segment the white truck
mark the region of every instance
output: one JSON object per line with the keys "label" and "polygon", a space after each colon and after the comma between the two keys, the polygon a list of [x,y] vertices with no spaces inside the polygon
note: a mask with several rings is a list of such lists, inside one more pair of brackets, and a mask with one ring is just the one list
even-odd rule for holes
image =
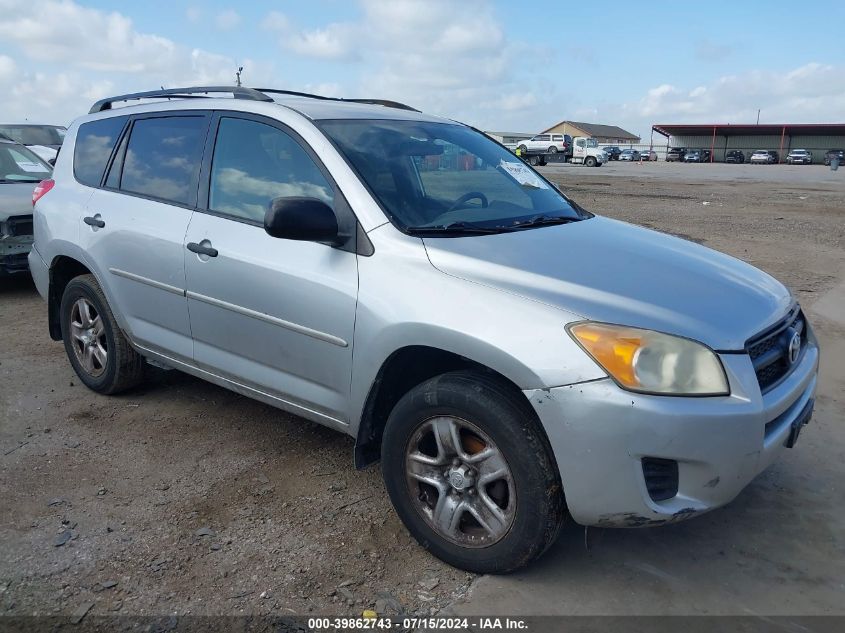
{"label": "white truck", "polygon": [[608,161],[608,155],[598,146],[598,142],[595,138],[589,137],[575,137],[573,140],[573,154],[570,162],[577,164],[583,164],[592,167],[599,166]]}

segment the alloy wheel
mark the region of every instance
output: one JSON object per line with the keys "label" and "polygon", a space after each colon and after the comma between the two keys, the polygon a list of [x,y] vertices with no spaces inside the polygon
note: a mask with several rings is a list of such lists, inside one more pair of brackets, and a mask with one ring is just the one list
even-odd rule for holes
{"label": "alloy wheel", "polygon": [[429,526],[450,542],[465,547],[487,547],[501,540],[509,531],[514,521],[517,500],[512,474],[504,456],[492,440],[474,424],[456,417],[442,416],[429,419],[422,423],[411,438],[406,450],[405,461],[406,479],[414,506]]}
{"label": "alloy wheel", "polygon": [[85,298],[79,298],[72,305],[70,319],[70,333],[72,340],[72,346],[79,364],[90,376],[95,377],[102,375],[106,368],[108,360],[108,349],[103,320],[93,304]]}

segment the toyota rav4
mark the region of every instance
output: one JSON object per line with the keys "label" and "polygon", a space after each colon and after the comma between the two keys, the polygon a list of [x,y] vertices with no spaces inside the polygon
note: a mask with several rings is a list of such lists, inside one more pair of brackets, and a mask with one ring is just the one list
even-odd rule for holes
{"label": "toyota rav4", "polygon": [[503,572],[525,565],[549,547],[567,515],[580,524],[613,527],[655,526],[692,518],[729,502],[799,436],[813,409],[819,351],[811,327],[791,293],[775,279],[746,263],[679,238],[593,215],[504,148],[475,129],[392,102],[357,101],[236,87],[165,90],[104,99],[71,125],[53,174],[35,194],[35,245],[28,259],[38,290],[46,300],[50,337],[63,341],[70,363],[85,385],[102,394],[114,394],[139,384],[149,361],[186,372],[353,436],[358,468],[380,461],[386,490],[406,527],[421,545],[452,565],[479,572]]}

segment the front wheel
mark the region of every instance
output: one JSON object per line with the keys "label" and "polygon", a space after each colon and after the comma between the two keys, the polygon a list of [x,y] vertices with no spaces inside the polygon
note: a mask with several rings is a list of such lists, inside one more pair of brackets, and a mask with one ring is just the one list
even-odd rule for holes
{"label": "front wheel", "polygon": [[586,158],[585,163],[588,167],[592,167],[596,166],[597,162],[595,157],[591,156],[590,156]]}
{"label": "front wheel", "polygon": [[60,321],[63,341],[70,363],[82,382],[91,389],[102,394],[115,394],[137,385],[143,379],[144,359],[129,344],[118,325],[101,288],[92,274],[78,276],[69,282],[63,293],[60,309]]}
{"label": "front wheel", "polygon": [[450,565],[475,573],[504,573],[520,568],[541,555],[555,539],[563,519],[564,503],[559,478],[547,441],[528,404],[482,373],[459,371],[435,377],[407,392],[390,414],[382,441],[382,468],[385,485],[397,513],[419,544]]}
{"label": "front wheel", "polygon": [[517,147],[519,149],[521,153],[523,153],[527,152],[527,148],[525,145],[521,145]]}

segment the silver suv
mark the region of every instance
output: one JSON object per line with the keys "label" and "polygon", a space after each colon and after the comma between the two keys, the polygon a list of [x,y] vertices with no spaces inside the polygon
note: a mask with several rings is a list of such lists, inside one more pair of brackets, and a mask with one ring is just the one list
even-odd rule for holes
{"label": "silver suv", "polygon": [[[676,523],[726,504],[795,440],[813,411],[819,353],[811,327],[787,288],[750,265],[691,242],[590,214],[500,145],[474,129],[390,102],[357,102],[246,88],[198,88],[126,95],[102,101],[70,127],[53,179],[41,184],[35,209],[35,246],[28,260],[39,291],[47,301],[50,336],[63,341],[71,364],[87,387],[106,395],[138,385],[148,361],[181,370],[354,436],[356,467],[381,461],[385,486],[398,514],[420,544],[452,565],[479,572],[503,572],[525,565],[552,544],[565,515],[584,525],[635,527]],[[114,108],[117,103],[156,98],[160,101]]]}

